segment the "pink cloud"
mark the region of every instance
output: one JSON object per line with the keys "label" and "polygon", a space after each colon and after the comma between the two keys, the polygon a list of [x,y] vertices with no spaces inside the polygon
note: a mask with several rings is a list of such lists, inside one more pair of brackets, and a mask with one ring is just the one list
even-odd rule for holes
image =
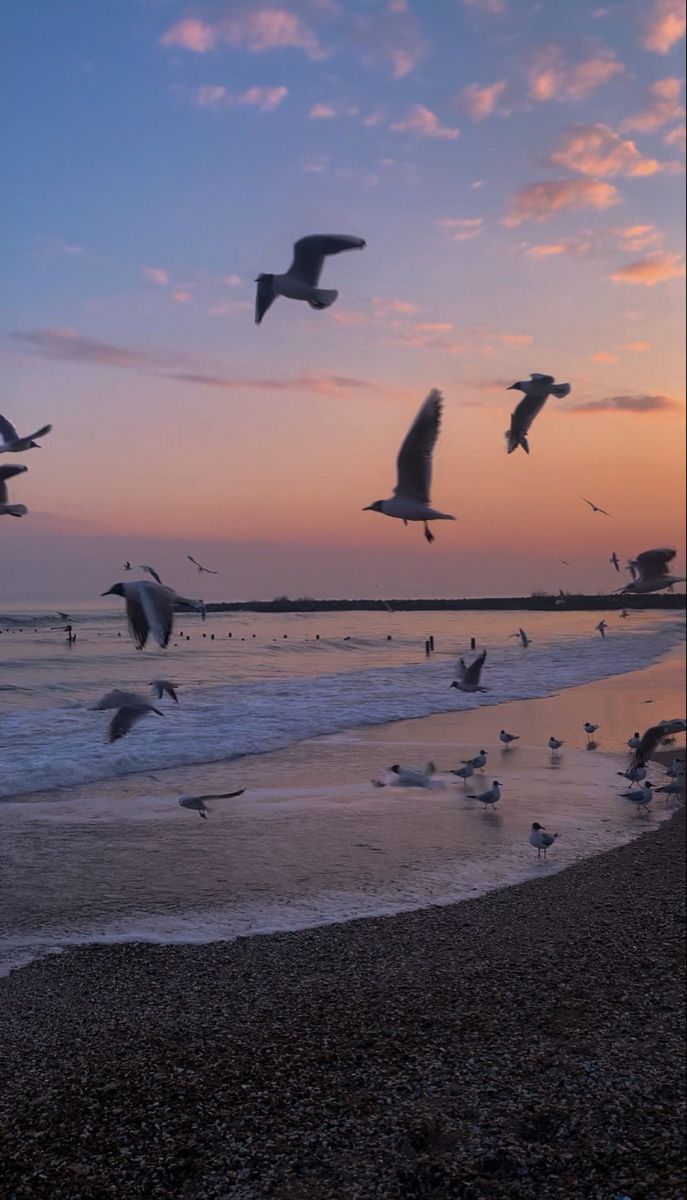
{"label": "pink cloud", "polygon": [[651,343],[644,341],[634,341],[632,342],[628,342],[623,345],[623,349],[633,352],[639,352],[637,353],[645,352],[651,349]]}
{"label": "pink cloud", "polygon": [[470,240],[480,235],[484,232],[484,218],[465,218],[461,219],[449,218],[438,219],[437,223],[440,227],[450,231],[452,239],[456,241],[461,241]]}
{"label": "pink cloud", "polygon": [[527,255],[537,258],[545,258],[558,256],[567,252],[567,246],[565,243],[554,243],[550,244],[544,244],[529,246],[526,251]]}
{"label": "pink cloud", "polygon": [[619,361],[618,357],[612,353],[604,351],[599,351],[590,356],[591,360],[600,364],[613,364]]}
{"label": "pink cloud", "polygon": [[355,327],[364,324],[368,319],[365,313],[352,310],[350,311],[335,308],[327,309],[327,318],[344,327]]}
{"label": "pink cloud", "polygon": [[436,114],[424,105],[417,104],[412,107],[405,120],[391,124],[391,129],[396,132],[413,133],[420,137],[447,140],[454,140],[458,138],[460,131],[456,128],[443,127]]}
{"label": "pink cloud", "polygon": [[425,51],[423,47],[390,47],[388,51],[388,56],[392,65],[392,74],[394,79],[402,79],[414,71],[418,64],[424,56]]}
{"label": "pink cloud", "polygon": [[181,289],[171,292],[171,299],[177,303],[189,303],[192,297],[190,292],[186,290]]}
{"label": "pink cloud", "polygon": [[576,179],[578,180],[557,180],[526,185],[512,196],[510,215],[501,222],[508,227],[515,227],[528,220],[534,220],[540,222],[548,220],[556,213],[567,210],[588,208],[602,210],[621,203],[621,198],[613,185],[597,180]]}
{"label": "pink cloud", "polygon": [[160,286],[166,286],[169,281],[169,274],[164,268],[145,266],[141,268],[141,273],[148,281]]}
{"label": "pink cloud", "polygon": [[332,105],[319,102],[312,105],[309,110],[308,116],[313,119],[332,119],[338,116],[337,110]]}
{"label": "pink cloud", "polygon": [[236,101],[239,105],[255,107],[260,111],[268,112],[273,111],[280,105],[289,92],[285,86],[263,87],[253,86],[238,96]]}
{"label": "pink cloud", "polygon": [[413,303],[404,301],[397,299],[386,299],[382,297],[375,297],[372,302],[374,308],[377,313],[385,315],[389,314],[410,315],[417,313],[419,310],[418,306]]}
{"label": "pink cloud", "polygon": [[632,141],[623,139],[608,126],[601,124],[577,124],[567,127],[561,134],[557,148],[549,156],[550,162],[588,176],[597,177],[610,177],[621,175],[632,177],[653,175],[665,169],[667,165],[650,158],[644,158]]}
{"label": "pink cloud", "polygon": [[685,7],[682,0],[654,0],[644,11],[642,21],[642,44],[646,49],[665,54],[685,35]]}
{"label": "pink cloud", "polygon": [[271,7],[257,10],[247,9],[244,13],[210,24],[194,19],[182,20],[171,27],[160,39],[163,46],[177,46],[199,53],[205,53],[220,43],[232,47],[238,47],[258,54],[273,49],[292,48],[302,50],[310,59],[319,60],[327,56],[315,33],[296,15],[284,9]]}
{"label": "pink cloud", "polygon": [[596,401],[591,401],[570,407],[566,411],[572,413],[615,412],[644,413],[676,408],[676,402],[670,397],[659,394],[627,394],[607,397]]}
{"label": "pink cloud", "polygon": [[459,101],[466,107],[471,118],[475,121],[480,121],[485,119],[496,112],[502,115],[508,115],[508,111],[501,108],[501,104],[507,85],[505,80],[500,80],[492,84],[481,87],[477,84],[470,84],[463,88],[459,96]]}
{"label": "pink cloud", "polygon": [[677,278],[685,277],[685,264],[678,254],[660,253],[655,253],[621,267],[609,277],[615,282],[633,284],[652,287],[659,283]]}
{"label": "pink cloud", "polygon": [[600,87],[624,72],[624,66],[617,59],[613,51],[605,47],[580,62],[568,64],[561,48],[555,45],[547,45],[536,51],[528,72],[528,94],[534,101],[543,102],[551,100],[576,102],[584,100]]}
{"label": "pink cloud", "polygon": [[682,82],[679,78],[669,77],[653,83],[648,89],[649,97],[647,106],[642,110],[626,118],[620,126],[621,131],[629,131],[650,132],[673,120],[678,120],[685,115],[685,110],[681,102]]}
{"label": "pink cloud", "polygon": [[228,94],[226,88],[221,85],[202,85],[197,90],[194,97],[195,102],[198,107],[205,108],[213,108],[223,106],[227,101]]}
{"label": "pink cloud", "polygon": [[221,282],[230,287],[238,286],[242,284],[242,279],[239,275],[235,274],[231,274],[226,276],[222,277]]}
{"label": "pink cloud", "polygon": [[663,139],[664,143],[672,147],[674,147],[684,152],[687,140],[687,130],[684,123],[677,126],[666,134]]}
{"label": "pink cloud", "polygon": [[166,47],[180,47],[198,53],[206,53],[215,46],[217,39],[216,32],[213,26],[194,18],[187,18],[176,23],[165,32],[161,39],[161,44]]}
{"label": "pink cloud", "polygon": [[637,225],[614,229],[613,233],[619,240],[623,248],[630,251],[641,251],[661,241],[661,235],[656,227],[652,224],[639,224]]}

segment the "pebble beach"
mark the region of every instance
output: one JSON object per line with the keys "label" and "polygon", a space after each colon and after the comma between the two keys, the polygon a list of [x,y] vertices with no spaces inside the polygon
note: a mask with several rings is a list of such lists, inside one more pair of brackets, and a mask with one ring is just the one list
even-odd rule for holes
{"label": "pebble beach", "polygon": [[558,1200],[676,1200],[684,1195],[684,809],[669,821],[624,845],[555,874],[451,906],[307,930],[194,947],[129,945],[81,948],[34,962],[0,981],[2,1024],[0,1194],[8,1200],[102,1200],[106,1197],[190,1200],[406,1200],[516,1197]]}

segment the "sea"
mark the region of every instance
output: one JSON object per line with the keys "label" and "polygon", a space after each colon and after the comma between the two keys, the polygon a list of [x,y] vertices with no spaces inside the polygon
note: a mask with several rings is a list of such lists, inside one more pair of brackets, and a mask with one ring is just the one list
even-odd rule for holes
{"label": "sea", "polygon": [[[567,612],[396,612],[178,614],[169,648],[138,651],[131,644],[120,602],[100,608],[20,606],[0,614],[0,971],[40,955],[98,941],[206,942],[446,903],[531,876],[536,856],[526,844],[529,808],[540,794],[566,836],[553,868],[621,841],[635,832],[624,809],[610,808],[599,821],[600,788],[607,790],[618,761],[599,771],[604,749],[617,754],[621,743],[604,747],[592,766],[583,738],[563,751],[552,794],[551,758],[525,731],[507,761],[512,794],[498,816],[468,798],[447,769],[483,747],[471,743],[471,712],[558,693],[660,662],[685,639],[681,614],[634,610],[626,621],[607,615],[611,627],[605,641],[594,630],[598,614]],[[150,693],[150,682],[161,676],[178,688],[179,705],[166,698],[120,742],[106,741],[111,713],[94,711],[97,701],[112,688]],[[431,791],[373,786],[391,782],[389,763],[443,758]],[[490,691],[470,696],[449,687],[459,654],[470,660],[472,645],[489,650],[482,682]],[[177,805],[180,795],[245,788],[241,798],[213,803],[208,820]],[[447,739],[426,743],[418,722],[438,714],[463,714]],[[492,730],[489,745],[503,782],[503,750]],[[416,721],[406,747],[396,722]],[[525,651],[513,635],[522,624],[532,641]]]}

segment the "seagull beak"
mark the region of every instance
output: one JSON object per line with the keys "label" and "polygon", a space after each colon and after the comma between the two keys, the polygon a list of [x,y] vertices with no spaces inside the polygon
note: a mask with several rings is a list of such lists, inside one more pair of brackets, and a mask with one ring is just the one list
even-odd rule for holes
{"label": "seagull beak", "polygon": [[515,384],[509,386],[506,390],[518,390],[518,386],[516,382]]}
{"label": "seagull beak", "polygon": [[364,511],[370,511],[372,510],[372,506],[366,506],[361,510]]}

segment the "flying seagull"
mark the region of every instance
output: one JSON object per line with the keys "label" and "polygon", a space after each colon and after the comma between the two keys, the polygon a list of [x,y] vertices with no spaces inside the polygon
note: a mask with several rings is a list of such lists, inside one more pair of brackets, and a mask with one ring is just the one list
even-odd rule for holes
{"label": "flying seagull", "polygon": [[605,510],[597,506],[590,501],[584,497],[581,497],[585,503],[589,505],[593,512],[600,513],[609,517],[613,516]]}
{"label": "flying seagull", "polygon": [[458,679],[454,680],[450,685],[451,689],[452,687],[467,693],[481,692],[485,692],[489,689],[480,686],[480,681],[481,673],[488,653],[485,649],[463,672]]}
{"label": "flying seagull", "polygon": [[162,712],[149,703],[146,698],[135,693],[114,690],[106,695],[94,708],[98,710],[117,709],[110,724],[108,732],[108,741],[111,743],[126,735],[139,720],[151,713],[164,716]]}
{"label": "flying seagull", "polygon": [[116,583],[101,596],[116,595],[122,597],[126,604],[126,612],[130,635],[137,649],[143,649],[150,633],[161,647],[165,649],[171,636],[174,606],[179,605],[204,611],[203,601],[185,598],[179,595],[171,588],[144,580]]}
{"label": "flying seagull", "polygon": [[564,565],[569,566],[570,566],[570,562],[566,560],[558,559],[558,561]]}
{"label": "flying seagull", "polygon": [[[432,778],[436,771],[434,762],[428,762],[424,768],[406,768],[397,764],[392,765],[389,770],[396,777],[395,781],[398,785],[408,787],[427,788],[431,787]],[[386,786],[383,781],[373,780],[374,785],[380,787]]]}
{"label": "flying seagull", "polygon": [[139,569],[143,570],[153,578],[158,585],[164,586],[161,578],[157,572],[152,566],[148,565],[139,564]]}
{"label": "flying seagull", "polygon": [[44,436],[50,432],[53,427],[49,424],[42,427],[30,435],[21,437],[11,422],[5,417],[0,414],[0,453],[8,452],[15,453],[23,452],[31,448],[40,448],[35,439]]}
{"label": "flying seagull", "polygon": [[673,719],[662,721],[646,730],[635,747],[630,766],[634,768],[646,765],[660,744],[667,735],[687,731],[687,722],[683,719]]}
{"label": "flying seagull", "polygon": [[168,694],[173,701],[177,704],[179,703],[175,687],[170,681],[161,679],[151,681],[150,685],[157,699],[162,699],[165,694]]}
{"label": "flying seagull", "polygon": [[202,819],[207,819],[208,810],[205,802],[237,797],[243,794],[245,790],[242,788],[229,793],[217,794],[209,794],[197,796],[183,796],[178,799],[178,803],[181,807],[196,811]]}
{"label": "flying seagull", "polygon": [[606,634],[605,632],[608,626],[606,621],[602,619],[595,627],[595,630],[599,632],[602,638],[605,639]]}
{"label": "flying seagull", "polygon": [[521,626],[517,632],[509,636],[509,640],[512,638],[518,638],[521,642],[522,648],[527,648],[532,640],[527,634]]}
{"label": "flying seagull", "polygon": [[10,504],[7,487],[7,480],[25,472],[27,467],[19,464],[12,466],[0,466],[0,515],[8,515],[19,517],[27,514],[28,510],[26,506],[22,504]]}
{"label": "flying seagull", "polygon": [[669,548],[659,548],[643,552],[630,561],[629,565],[633,568],[633,581],[620,589],[620,593],[631,593],[638,594],[654,592],[670,587],[674,584],[686,581],[684,577],[676,577],[671,575],[668,570],[668,564],[676,557],[676,550]]}
{"label": "flying seagull", "polygon": [[335,290],[324,290],[317,288],[326,257],[345,251],[365,248],[365,239],[346,235],[318,235],[304,236],[293,245],[294,258],[286,274],[276,274],[261,273],[255,281],[257,285],[255,312],[255,323],[259,324],[275,299],[280,296],[295,300],[306,301],[312,308],[320,310],[329,307],[336,301],[339,293]]}
{"label": "flying seagull", "polygon": [[374,511],[402,520],[406,524],[410,521],[422,521],[424,525],[424,535],[429,544],[435,540],[427,522],[434,520],[455,520],[454,516],[437,511],[431,507],[430,492],[433,453],[439,433],[443,399],[441,392],[433,388],[420,408],[405,438],[397,458],[397,482],[392,498],[377,501],[366,507],[362,511]]}
{"label": "flying seagull", "polygon": [[220,572],[204,567],[199,563],[190,555],[186,555],[187,559],[196,566],[198,574],[206,573],[213,574],[217,574]]}
{"label": "flying seagull", "polygon": [[620,573],[620,565],[618,557],[614,550],[609,560],[610,563],[614,566],[616,571]]}
{"label": "flying seagull", "polygon": [[132,570],[132,566],[131,562],[127,560],[124,564],[123,568],[126,572]]}
{"label": "flying seagull", "polygon": [[551,847],[560,834],[549,834],[544,827],[537,822],[533,822],[529,838],[529,842],[538,852],[538,860],[542,855],[546,859],[547,850]]}
{"label": "flying seagull", "polygon": [[530,380],[514,382],[507,390],[519,390],[525,394],[512,413],[510,427],[505,434],[508,454],[512,453],[520,446],[529,455],[527,435],[532,424],[543,408],[550,394],[560,399],[568,395],[572,389],[568,383],[556,385],[553,376],[536,373],[531,373]]}

